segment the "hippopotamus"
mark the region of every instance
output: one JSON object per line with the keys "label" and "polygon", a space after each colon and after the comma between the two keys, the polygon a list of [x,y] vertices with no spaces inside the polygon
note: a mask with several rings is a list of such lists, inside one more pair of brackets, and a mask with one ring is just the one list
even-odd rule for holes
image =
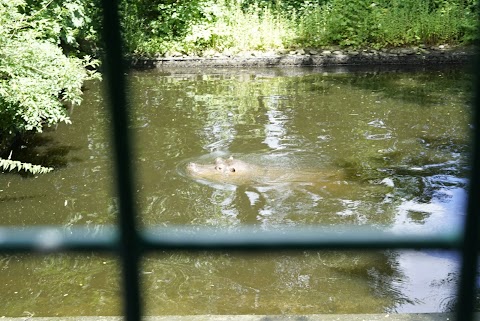
{"label": "hippopotamus", "polygon": [[306,185],[331,184],[338,181],[341,176],[339,171],[301,171],[287,168],[255,165],[241,160],[235,159],[232,156],[226,159],[220,157],[216,158],[213,164],[205,164],[189,163],[187,166],[187,171],[192,177],[217,183],[237,185],[237,186],[248,185],[272,185],[291,184]]}

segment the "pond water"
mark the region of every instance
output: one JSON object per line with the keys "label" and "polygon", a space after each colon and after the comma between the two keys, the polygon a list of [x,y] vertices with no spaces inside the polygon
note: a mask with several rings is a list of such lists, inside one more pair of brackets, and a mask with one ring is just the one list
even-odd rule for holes
{"label": "pond water", "polygon": [[[131,72],[129,76],[135,151],[134,165],[138,180],[136,186],[141,224],[167,226],[180,224],[231,229],[247,224],[268,230],[300,225],[366,225],[394,231],[447,231],[462,225],[466,195],[471,111],[469,106],[470,76],[463,66],[431,69],[310,69],[306,68],[201,70],[173,69]],[[272,314],[426,312],[448,311],[452,308],[457,277],[456,253],[437,251],[382,251],[368,252],[306,251],[248,255],[237,253],[160,253],[148,256],[141,267],[147,315],[187,314]],[[72,110],[72,125],[64,125],[31,138],[13,152],[13,158],[55,167],[55,172],[37,177],[15,173],[2,174],[0,178],[1,226],[61,224],[66,230],[75,225],[89,225],[93,233],[103,224],[114,224],[117,207],[113,192],[108,115],[101,82],[89,82],[86,87],[83,105]],[[121,313],[118,263],[115,257],[63,255],[35,256],[17,255],[12,257],[0,257],[0,316],[117,315]],[[248,175],[259,177],[258,167],[288,174],[279,180],[254,180],[241,185],[189,176],[187,163],[213,164],[215,158],[231,156],[255,165],[257,171]]]}

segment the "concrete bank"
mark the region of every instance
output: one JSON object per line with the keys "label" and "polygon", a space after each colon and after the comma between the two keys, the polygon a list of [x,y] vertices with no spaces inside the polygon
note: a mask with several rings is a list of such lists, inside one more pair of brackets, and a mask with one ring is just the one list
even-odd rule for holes
{"label": "concrete bank", "polygon": [[[277,316],[273,315],[269,316],[263,315],[207,315],[185,316],[166,316],[146,317],[142,320],[149,321],[454,321],[454,315],[449,313],[429,313],[427,314],[334,314],[312,315],[293,315]],[[4,318],[0,317],[2,321],[92,321],[122,321],[123,317],[88,316],[90,317],[33,317],[11,318]],[[480,313],[476,313],[474,319],[476,321],[480,321]]]}
{"label": "concrete bank", "polygon": [[138,58],[131,60],[132,66],[138,68],[181,67],[256,67],[311,66],[358,65],[431,65],[469,63],[475,54],[473,48],[450,48],[441,46],[437,48],[399,48],[376,50],[372,49],[358,50],[309,50],[301,49],[285,53],[267,52],[248,52],[235,55],[228,55],[217,53],[207,56],[199,57],[180,55],[148,59]]}

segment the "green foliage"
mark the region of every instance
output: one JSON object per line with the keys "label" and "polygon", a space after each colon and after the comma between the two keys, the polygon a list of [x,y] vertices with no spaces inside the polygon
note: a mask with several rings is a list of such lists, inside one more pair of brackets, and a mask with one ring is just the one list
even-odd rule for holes
{"label": "green foliage", "polygon": [[129,53],[152,56],[165,53],[196,54],[211,50],[219,52],[230,52],[277,49],[296,47],[322,47],[326,46],[363,47],[409,46],[422,44],[429,45],[448,43],[454,44],[471,43],[477,39],[477,0],[380,0],[376,1],[368,0],[232,0],[159,1],[147,2],[146,0],[132,1],[124,0],[124,31]]}
{"label": "green foliage", "polygon": [[374,19],[378,26],[378,32],[374,41],[379,44],[383,44],[395,46],[422,44],[432,45],[445,42],[455,43],[468,42],[472,40],[472,29],[476,29],[476,14],[474,9],[475,3],[471,1],[441,1],[437,0],[423,1],[413,1],[415,0],[404,1],[394,0],[379,4],[375,9],[375,14]]}
{"label": "green foliage", "polygon": [[288,37],[293,37],[293,35],[289,30],[290,25],[288,20],[281,16],[274,13],[271,9],[254,6],[247,10],[243,10],[233,2],[229,6],[227,3],[217,2],[221,6],[218,11],[223,13],[214,20],[208,23],[199,24],[193,25],[189,33],[185,38],[185,46],[188,51],[201,52],[203,48],[213,49],[220,52],[225,51],[235,52],[251,50],[267,50],[283,48]]}
{"label": "green foliage", "polygon": [[375,28],[369,19],[371,1],[365,0],[357,0],[353,1],[335,0],[330,4],[332,8],[326,22],[328,31],[325,35],[325,40],[333,44],[337,44],[347,46],[360,46],[370,41],[369,36]]}
{"label": "green foliage", "polygon": [[256,6],[260,8],[266,8],[271,9],[278,13],[289,13],[297,12],[306,13],[312,9],[320,6],[330,1],[326,0],[244,0],[240,2],[240,3],[243,10],[247,10],[252,7]]}
{"label": "green foliage", "polygon": [[[66,57],[59,46],[62,42],[74,44],[74,29],[86,23],[75,6],[78,1],[66,1],[62,10],[56,11],[61,5],[51,8],[55,14],[47,14],[48,10],[47,6],[53,3],[45,1],[37,3],[41,7],[37,10],[24,0],[0,0],[0,118],[1,138],[0,145],[3,149],[12,138],[30,131],[41,132],[44,126],[51,126],[60,122],[71,123],[64,104],[78,105],[81,101],[81,88],[84,81],[90,77],[94,77],[94,72],[89,72],[86,67],[95,67],[97,63],[88,56],[81,59],[74,57]],[[30,164],[7,160],[2,160],[3,169],[11,168],[23,169],[33,172],[46,172]],[[70,25],[64,21],[70,20]]]}
{"label": "green foliage", "polygon": [[[39,16],[34,13],[30,16],[21,13],[18,9],[25,6],[25,2],[21,0],[0,0],[0,123],[2,130],[11,133],[20,133],[32,130],[41,132],[44,125],[48,126],[61,122],[69,123],[70,121],[62,102],[76,104],[81,103],[81,87],[85,79],[90,76],[85,67],[92,63],[90,57],[86,56],[83,60],[73,57],[67,58],[59,47],[54,43],[56,39],[50,34],[55,28],[56,21],[49,26],[48,22],[43,18],[40,22],[34,19]],[[62,32],[57,29],[57,37]]]}
{"label": "green foliage", "polygon": [[427,0],[423,1],[411,0],[395,0],[391,1],[381,0],[375,2],[362,0],[333,0],[323,5],[315,7],[300,18],[297,43],[308,46],[321,46],[338,45],[348,47],[373,47],[406,46],[423,44],[430,45],[445,43],[470,43],[475,40],[476,20],[476,1],[472,0],[467,1],[457,0]]}
{"label": "green foliage", "polygon": [[[152,55],[176,52],[187,54],[200,54],[207,50],[236,52],[250,50],[265,50],[284,47],[284,43],[293,37],[291,20],[268,7],[260,7],[256,5],[245,7],[241,0],[198,0],[180,4],[175,2],[163,3],[148,9],[144,6],[129,4],[124,6],[124,34],[129,51],[134,54],[145,55]],[[145,17],[156,17],[155,20],[149,22]]]}
{"label": "green foliage", "polygon": [[[123,28],[127,51],[133,53],[142,53],[145,51],[152,51],[145,48],[156,48],[153,50],[165,51],[173,46],[166,43],[178,40],[184,38],[188,33],[191,26],[200,21],[209,22],[215,20],[216,8],[215,2],[210,0],[192,0],[188,1],[162,0],[156,0],[152,1],[144,0],[133,1],[125,0],[121,2],[121,11],[123,18]],[[161,38],[161,44],[156,40]]]}
{"label": "green foliage", "polygon": [[42,39],[48,39],[61,46],[64,50],[78,54],[83,52],[92,53],[98,51],[96,42],[98,41],[97,31],[99,27],[100,4],[98,0],[25,0],[25,4],[21,8],[20,12],[31,18],[31,26],[40,33]]}

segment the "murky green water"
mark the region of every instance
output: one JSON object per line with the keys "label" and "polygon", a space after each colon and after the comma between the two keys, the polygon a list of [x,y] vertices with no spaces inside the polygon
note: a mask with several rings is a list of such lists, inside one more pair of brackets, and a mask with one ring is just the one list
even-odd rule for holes
{"label": "murky green water", "polygon": [[[254,224],[266,230],[304,224],[331,226],[338,224],[372,225],[399,232],[445,230],[462,224],[468,168],[470,112],[468,91],[470,78],[462,67],[433,70],[359,70],[347,73],[313,69],[173,70],[134,72],[130,75],[136,155],[134,163],[138,177],[137,192],[143,225],[166,225],[181,224],[234,228],[244,224]],[[456,279],[455,254],[440,252],[312,252],[244,255],[238,253],[160,254],[147,257],[142,268],[147,314],[241,314],[423,312],[445,311],[451,307]],[[93,231],[101,224],[115,222],[116,203],[112,195],[113,184],[108,133],[107,111],[99,83],[92,82],[87,86],[84,103],[72,111],[73,125],[64,126],[36,137],[14,151],[13,157],[56,167],[56,172],[35,178],[14,173],[0,175],[1,225],[40,225],[59,224],[67,228],[78,224],[90,226]],[[46,258],[19,256],[0,258],[0,315],[120,315],[119,270],[114,257],[53,255]],[[321,179],[269,184],[253,183],[238,186],[194,179],[184,169],[189,162],[210,163],[217,157],[231,156],[259,166],[292,173],[316,173]]]}

